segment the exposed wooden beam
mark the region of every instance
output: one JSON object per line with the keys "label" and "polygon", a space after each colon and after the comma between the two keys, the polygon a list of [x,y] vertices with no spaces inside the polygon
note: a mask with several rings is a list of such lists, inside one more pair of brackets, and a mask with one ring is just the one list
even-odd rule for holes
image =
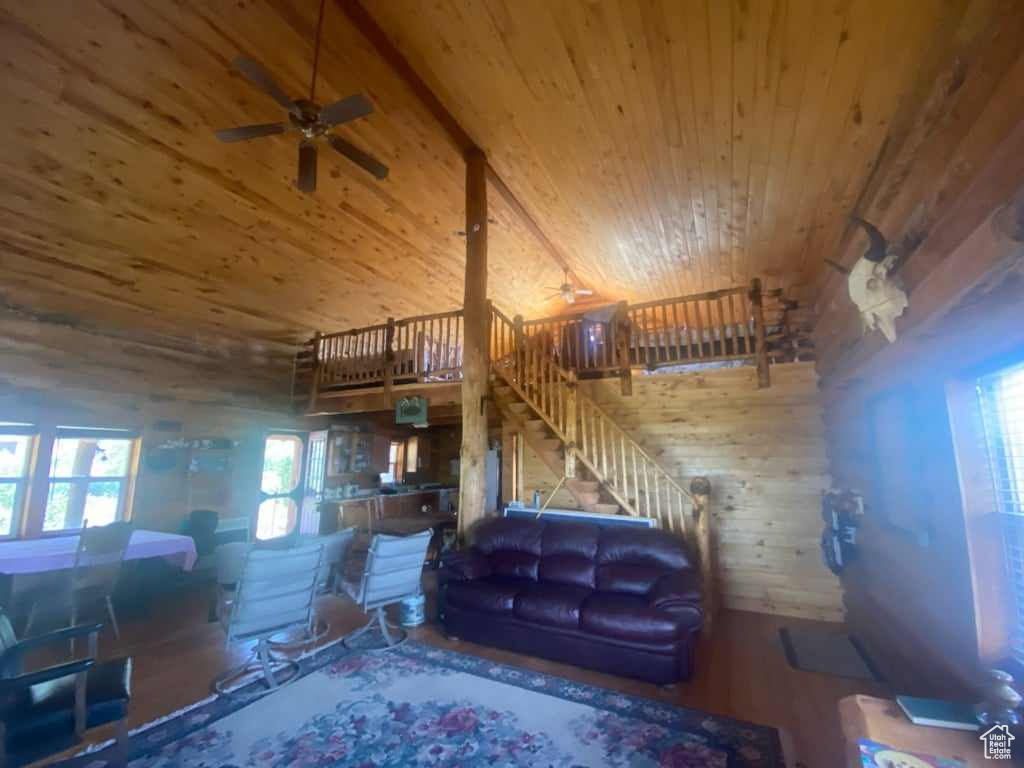
{"label": "exposed wooden beam", "polygon": [[467,155],[466,180],[466,273],[465,278],[462,406],[462,436],[458,527],[460,536],[465,534],[469,526],[485,514],[487,432],[487,396],[489,371],[487,330],[490,312],[487,296],[487,228],[488,222],[486,157],[480,150]]}
{"label": "exposed wooden beam", "polygon": [[[424,106],[442,126],[455,146],[467,159],[471,154],[482,150],[441,101],[398,48],[393,44],[386,34],[358,0],[334,0],[353,25],[371,44],[382,58],[405,83]],[[557,265],[568,273],[569,279],[578,287],[587,287],[574,272],[566,257],[545,234],[533,216],[492,166],[487,162],[486,169],[487,178],[502,197]]]}

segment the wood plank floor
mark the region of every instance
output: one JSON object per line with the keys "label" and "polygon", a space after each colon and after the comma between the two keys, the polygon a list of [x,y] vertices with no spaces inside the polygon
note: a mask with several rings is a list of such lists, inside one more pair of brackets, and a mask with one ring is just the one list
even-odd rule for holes
{"label": "wood plank floor", "polygon": [[[427,625],[411,633],[419,641],[637,695],[780,728],[792,739],[794,766],[830,768],[844,764],[836,704],[841,697],[854,693],[885,695],[889,692],[877,684],[798,671],[788,667],[776,635],[781,626],[821,625],[811,621],[744,612],[727,612],[718,619],[713,637],[701,639],[695,678],[666,692],[656,686],[445,638],[437,626]],[[208,695],[213,678],[244,660],[249,648],[226,649],[220,625],[206,621],[210,590],[202,587],[159,601],[150,608],[147,616],[125,619],[120,642],[107,632],[100,639],[100,657],[130,654],[134,658],[133,697],[128,726],[135,727],[186,706]],[[320,601],[319,612],[330,624],[330,638],[338,637],[366,622],[364,615],[348,599],[326,596]],[[109,738],[109,730],[98,729],[88,735],[93,742]],[[428,588],[428,599],[432,603],[433,590]]]}

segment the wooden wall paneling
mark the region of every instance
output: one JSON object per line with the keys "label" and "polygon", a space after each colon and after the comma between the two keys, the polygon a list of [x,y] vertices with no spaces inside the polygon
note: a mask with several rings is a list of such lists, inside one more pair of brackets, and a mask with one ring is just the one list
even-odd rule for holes
{"label": "wooden wall paneling", "polygon": [[[712,482],[711,508],[716,532],[722,601],[729,607],[835,620],[843,616],[839,583],[821,564],[819,544],[821,491],[830,485],[817,383],[812,363],[775,365],[773,387],[763,390],[756,389],[756,370],[748,366],[687,374],[659,374],[634,377],[634,394],[623,398],[616,380],[582,381],[579,386],[681,483],[703,474]],[[525,462],[525,490],[541,489],[546,497],[559,481],[539,458],[528,451]],[[577,508],[570,494],[559,490],[551,506]]]}

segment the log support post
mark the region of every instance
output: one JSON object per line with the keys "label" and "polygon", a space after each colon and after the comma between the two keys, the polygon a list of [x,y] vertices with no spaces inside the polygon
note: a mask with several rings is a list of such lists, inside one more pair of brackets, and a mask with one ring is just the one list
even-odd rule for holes
{"label": "log support post", "polygon": [[711,484],[707,477],[696,477],[691,481],[690,488],[693,504],[693,524],[689,529],[696,532],[696,545],[699,552],[702,583],[704,620],[703,631],[710,637],[717,608],[717,599],[715,586],[716,559],[715,542],[710,509]]}
{"label": "log support post", "polygon": [[766,339],[766,332],[763,308],[763,295],[761,282],[759,278],[754,278],[751,283],[750,298],[754,327],[756,347],[755,353],[759,388],[766,388],[770,386],[770,379],[769,362]]}
{"label": "log support post", "polygon": [[623,301],[618,303],[612,322],[612,333],[617,367],[619,367],[621,392],[624,397],[632,394],[632,386],[630,352],[630,340],[631,332],[628,308],[628,303]]}
{"label": "log support post", "polygon": [[464,537],[468,529],[485,514],[487,427],[486,401],[488,388],[487,335],[489,316],[487,297],[487,234],[488,214],[486,177],[487,161],[482,151],[474,149],[466,154],[466,241],[467,245],[464,302],[464,331],[462,397],[462,441],[460,459],[460,480],[458,522],[459,537]]}

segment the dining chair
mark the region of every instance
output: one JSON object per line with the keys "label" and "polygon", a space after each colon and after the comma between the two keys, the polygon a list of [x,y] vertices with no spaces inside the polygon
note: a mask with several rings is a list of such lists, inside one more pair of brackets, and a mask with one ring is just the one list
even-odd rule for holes
{"label": "dining chair", "polygon": [[[0,768],[25,765],[78,743],[87,729],[114,723],[115,747],[112,764],[124,764],[127,735],[125,720],[131,697],[132,658],[124,657],[98,663],[96,659],[97,635],[103,625],[97,624],[74,626],[18,641],[7,616],[0,611]],[[26,668],[26,657],[42,649],[81,637],[88,637],[89,654],[85,658],[69,660],[46,668],[30,670]]]}
{"label": "dining chair", "polygon": [[[346,591],[364,612],[371,615],[369,622],[344,638],[344,646],[353,650],[382,651],[397,647],[407,639],[407,632],[386,620],[385,607],[422,593],[421,579],[428,548],[433,532],[429,529],[409,536],[375,535],[371,542],[364,569],[358,584],[346,581],[344,585]],[[380,633],[384,645],[356,646],[356,641],[376,630]],[[390,630],[394,630],[398,633],[395,637]]]}
{"label": "dining chair", "polygon": [[37,615],[40,602],[45,601],[48,609],[55,604],[69,611],[70,625],[75,625],[83,607],[100,602],[104,603],[115,638],[121,638],[112,598],[120,576],[125,554],[133,531],[132,524],[128,522],[115,522],[104,526],[84,527],[80,533],[73,566],[67,578],[62,579],[57,587],[45,590],[45,594],[37,594],[31,603],[23,634],[28,635]]}
{"label": "dining chair", "polygon": [[251,548],[245,555],[245,561],[228,611],[222,613],[221,620],[226,633],[226,644],[256,641],[256,647],[247,661],[214,680],[214,688],[217,693],[232,693],[232,683],[253,672],[262,672],[262,678],[267,690],[249,696],[261,695],[293,681],[298,673],[298,662],[273,653],[270,639],[293,629],[309,631],[312,625],[315,599],[319,582],[324,547],[321,542],[289,549],[265,549]]}

